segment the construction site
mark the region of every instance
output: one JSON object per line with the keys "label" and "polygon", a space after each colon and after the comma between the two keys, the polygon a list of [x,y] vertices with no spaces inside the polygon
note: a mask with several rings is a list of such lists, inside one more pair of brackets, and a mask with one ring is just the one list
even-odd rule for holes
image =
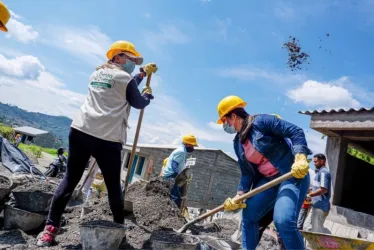
{"label": "construction site", "polygon": [[[98,11],[87,7],[87,13],[70,9],[73,20],[89,19],[90,12],[95,13],[91,28],[77,29],[73,26],[44,25],[37,33],[31,25],[23,25],[30,7],[18,6],[23,16],[16,14],[0,0],[0,35],[0,41],[14,39],[26,46],[32,41],[33,46],[49,46],[35,50],[41,59],[11,48],[0,54],[0,176],[0,249],[103,250],[296,250],[356,249],[374,250],[374,204],[370,203],[371,182],[374,176],[374,108],[371,103],[374,92],[354,83],[374,78],[367,73],[352,78],[345,76],[360,70],[354,58],[358,53],[348,53],[357,43],[339,30],[343,25],[339,15],[329,23],[320,17],[319,30],[311,22],[307,28],[302,27],[313,18],[307,12],[313,8],[313,14],[326,13],[328,19],[339,6],[335,3],[328,6],[291,5],[261,6],[252,12],[251,5],[231,3],[225,7],[212,0],[200,0],[190,6],[196,22],[175,21],[175,25],[160,25],[167,12],[187,14],[187,5],[160,7],[158,16],[155,5],[126,4],[126,18],[119,1],[100,10],[100,15],[110,7],[111,15],[122,17],[121,22],[127,24],[141,8],[142,23],[122,40],[115,40],[100,31],[100,24],[117,36],[118,32],[108,20],[97,20]],[[88,93],[69,83],[88,76],[87,67],[94,72],[89,72]],[[232,28],[234,17],[217,18],[217,12],[237,6],[226,13],[240,17]],[[53,50],[65,50],[59,58],[41,54]],[[373,21],[359,19],[360,32]],[[52,12],[43,10],[49,14],[29,14],[40,23],[39,16],[50,17]],[[143,55],[157,58],[160,62],[145,63]],[[232,56],[217,66],[217,55]],[[43,28],[53,35],[37,39]],[[173,49],[173,46],[187,46],[191,43],[193,50]],[[70,61],[70,70],[64,70],[62,61]],[[343,75],[338,79],[326,80],[323,76]],[[203,18],[208,15],[214,18],[205,26]],[[47,70],[41,61],[51,64],[61,61]],[[332,32],[320,30],[332,28],[335,23],[340,24]],[[361,33],[360,43],[371,39]],[[346,57],[331,57],[335,50]],[[67,60],[65,52],[78,58]],[[344,49],[343,40],[353,45]],[[180,24],[189,37],[175,26]],[[83,58],[85,63],[81,69],[78,61]],[[244,19],[251,28],[241,26]],[[159,68],[165,72],[161,81]],[[173,61],[173,52],[180,57]],[[272,26],[266,23],[273,17]],[[249,82],[249,87],[238,82]],[[363,6],[358,13],[364,15]]]}
{"label": "construction site", "polygon": [[[161,159],[173,150],[163,147],[156,147],[154,152],[147,146],[140,146],[144,151],[134,149],[135,155],[146,157],[146,175],[135,176],[125,193],[125,228],[112,222],[112,214],[106,195],[96,195],[85,201],[81,190],[90,168],[87,169],[77,188],[73,197],[64,212],[61,229],[56,239],[58,243],[50,249],[241,249],[240,220],[240,213],[220,212],[218,216],[211,215],[191,226],[181,234],[175,232],[188,222],[224,202],[225,196],[234,196],[238,175],[234,176],[234,183],[223,196],[219,194],[225,190],[217,187],[216,194],[212,193],[206,180],[223,176],[213,172],[208,176],[198,177],[210,169],[209,164],[217,164],[221,154],[214,156],[215,151],[208,151],[216,161],[204,161],[204,150],[195,154],[199,160],[193,161],[189,166],[197,177],[192,179],[186,201],[186,208],[182,212],[170,198],[170,190],[174,184],[173,180],[168,181],[158,176],[161,170]],[[334,191],[332,198],[333,207],[325,222],[325,227],[331,234],[322,236],[305,233],[306,239],[314,244],[312,249],[358,249],[350,246],[365,247],[359,249],[370,249],[374,235],[373,213],[368,206],[359,205],[363,198],[359,196],[349,198],[349,182],[355,182],[355,174],[348,174],[350,169],[340,170],[340,175],[336,175],[337,169],[346,168],[347,157],[351,161],[356,161],[364,167],[368,164],[353,155],[352,150],[357,149],[372,157],[371,147],[365,147],[373,141],[374,121],[374,109],[324,112],[304,111],[299,113],[311,116],[311,128],[317,129],[327,135],[327,146],[326,151],[329,167],[333,174],[332,187]],[[1,164],[1,212],[0,249],[36,249],[36,237],[43,230],[52,196],[61,179],[57,178],[42,179],[37,174],[38,166],[32,173],[26,174],[13,173]],[[272,225],[265,230],[257,249],[280,249],[275,227]],[[123,148],[123,176],[127,175],[129,156],[131,145]],[[206,203],[198,197],[212,197],[213,203]],[[222,156],[231,163],[231,158],[223,154]],[[135,173],[140,164],[132,164],[136,167]],[[340,119],[346,121],[344,124],[339,123]],[[160,155],[159,148],[165,153]],[[348,202],[355,198],[357,202]],[[328,123],[329,118],[335,122]],[[201,195],[193,194],[200,191]],[[353,178],[348,182],[347,178]],[[100,183],[100,179],[94,179]]]}

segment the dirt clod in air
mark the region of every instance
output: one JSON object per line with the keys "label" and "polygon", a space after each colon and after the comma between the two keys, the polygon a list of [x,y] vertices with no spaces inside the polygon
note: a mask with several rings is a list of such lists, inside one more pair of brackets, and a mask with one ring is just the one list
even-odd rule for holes
{"label": "dirt clod in air", "polygon": [[287,64],[291,71],[301,70],[302,68],[305,64],[309,64],[308,60],[310,56],[305,52],[303,52],[298,40],[294,37],[290,36],[289,39],[291,39],[287,42],[283,44],[283,48],[287,50],[288,56]]}

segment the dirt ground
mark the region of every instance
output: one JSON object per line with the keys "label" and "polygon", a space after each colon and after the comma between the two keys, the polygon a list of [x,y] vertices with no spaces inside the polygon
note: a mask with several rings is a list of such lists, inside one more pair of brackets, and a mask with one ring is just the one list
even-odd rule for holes
{"label": "dirt ground", "polygon": [[12,191],[15,192],[35,192],[39,191],[47,193],[54,193],[55,190],[57,186],[49,183],[45,181],[30,181],[26,183],[17,187]]}
{"label": "dirt ground", "polygon": [[[170,192],[173,182],[165,181],[158,177],[153,179],[147,184],[138,182],[129,186],[125,199],[131,199],[134,204],[134,210],[133,214],[127,214],[125,218],[125,237],[119,249],[151,249],[151,242],[154,240],[166,240],[173,243],[189,243],[193,241],[193,237],[184,237],[176,235],[164,228],[171,228],[178,229],[186,223],[185,219],[181,216],[179,210],[170,199]],[[65,210],[60,231],[56,238],[58,244],[48,249],[54,250],[71,249],[82,249],[79,232],[81,223],[91,223],[110,226],[122,226],[112,222],[112,214],[106,197],[99,199],[92,199],[85,206],[85,214],[81,220],[82,206],[68,207]],[[29,249],[41,249],[36,246],[38,232],[28,235],[20,230],[0,230],[0,249],[16,249],[20,250]],[[229,239],[231,235],[235,232],[237,226],[237,222],[226,219],[219,219],[206,225],[198,225],[191,228],[191,233],[197,235],[208,235],[220,238]],[[46,189],[40,185],[30,184],[23,187],[21,185],[18,190]],[[272,249],[266,246],[272,246],[272,242],[264,244],[265,248],[258,249]],[[2,221],[2,215],[0,215],[0,224]],[[55,191],[48,188],[47,186],[46,190]]]}
{"label": "dirt ground", "polygon": [[6,179],[0,178],[0,188],[9,188],[10,184]]}

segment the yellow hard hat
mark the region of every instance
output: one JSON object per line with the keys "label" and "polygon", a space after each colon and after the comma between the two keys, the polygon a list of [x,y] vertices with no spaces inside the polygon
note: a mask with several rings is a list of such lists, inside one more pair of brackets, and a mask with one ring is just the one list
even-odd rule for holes
{"label": "yellow hard hat", "polygon": [[8,30],[6,26],[10,18],[10,13],[8,9],[3,2],[0,1],[0,30],[4,32],[7,32]]}
{"label": "yellow hard hat", "polygon": [[116,55],[123,53],[130,57],[135,59],[135,63],[140,66],[143,62],[143,58],[139,52],[137,51],[136,50],[134,44],[131,43],[127,41],[120,40],[113,43],[107,53],[107,57],[109,60],[113,58]]}
{"label": "yellow hard hat", "polygon": [[276,116],[277,118],[282,119],[282,117],[280,115],[276,114],[270,114]]}
{"label": "yellow hard hat", "polygon": [[236,96],[227,96],[221,100],[217,106],[217,109],[219,118],[217,121],[218,124],[222,124],[223,123],[222,118],[226,115],[231,111],[237,108],[244,108],[247,104],[247,103],[243,101],[240,97]]}
{"label": "yellow hard hat", "polygon": [[182,141],[184,143],[189,144],[194,146],[198,146],[196,137],[194,135],[190,134],[188,135],[183,136]]}

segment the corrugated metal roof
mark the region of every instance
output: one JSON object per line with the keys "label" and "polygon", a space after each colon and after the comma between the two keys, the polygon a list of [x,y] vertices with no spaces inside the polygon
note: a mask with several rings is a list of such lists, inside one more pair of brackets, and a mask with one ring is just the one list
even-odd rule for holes
{"label": "corrugated metal roof", "polygon": [[346,109],[339,109],[321,110],[312,110],[300,111],[297,113],[309,115],[318,114],[337,113],[342,113],[353,112],[357,112],[370,111],[368,112],[374,111],[374,107],[370,108],[366,108],[352,109],[354,108]]}
{"label": "corrugated metal roof", "polygon": [[21,127],[17,127],[13,129],[18,133],[27,134],[25,135],[35,136],[44,134],[48,134],[50,132],[42,130],[31,127],[25,126]]}

